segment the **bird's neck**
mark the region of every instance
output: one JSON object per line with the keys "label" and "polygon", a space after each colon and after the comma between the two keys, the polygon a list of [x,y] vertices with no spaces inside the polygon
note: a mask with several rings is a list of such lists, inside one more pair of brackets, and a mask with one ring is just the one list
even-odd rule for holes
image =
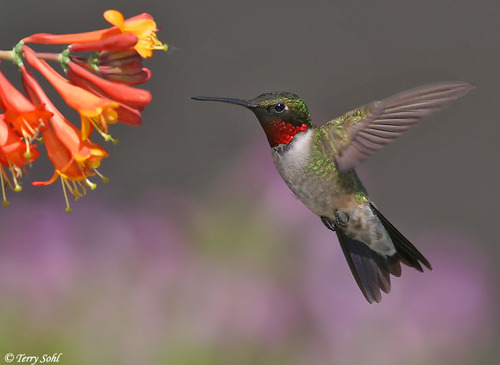
{"label": "bird's neck", "polygon": [[309,122],[301,123],[289,123],[285,121],[281,120],[272,120],[262,124],[262,126],[268,139],[269,143],[271,147],[275,147],[281,145],[288,145],[293,139],[295,135],[301,132],[308,130],[311,126]]}

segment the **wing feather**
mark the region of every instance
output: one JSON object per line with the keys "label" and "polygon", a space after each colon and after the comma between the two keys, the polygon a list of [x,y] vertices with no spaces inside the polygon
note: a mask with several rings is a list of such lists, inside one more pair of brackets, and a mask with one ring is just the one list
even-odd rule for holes
{"label": "wing feather", "polygon": [[336,160],[339,170],[344,171],[354,168],[362,161],[407,131],[421,119],[447,106],[455,100],[465,95],[475,87],[471,84],[464,82],[444,82],[419,87],[396,94],[383,100],[370,103],[349,112],[327,123],[323,127],[333,141],[337,155]]}

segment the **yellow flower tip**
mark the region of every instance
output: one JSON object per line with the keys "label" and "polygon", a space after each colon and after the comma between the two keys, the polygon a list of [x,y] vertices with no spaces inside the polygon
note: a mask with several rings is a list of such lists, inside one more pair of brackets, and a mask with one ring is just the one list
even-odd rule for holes
{"label": "yellow flower tip", "polygon": [[105,108],[102,112],[102,117],[104,121],[109,124],[113,124],[118,122],[118,114],[116,110],[114,110],[120,106],[117,103],[113,102],[109,104],[109,107]]}
{"label": "yellow flower tip", "polygon": [[26,151],[23,155],[23,157],[27,159],[31,159],[32,157],[32,153],[30,151]]}
{"label": "yellow flower tip", "polygon": [[119,28],[120,30],[124,28],[124,17],[122,13],[116,10],[110,9],[112,10],[109,10],[105,11],[103,15],[106,21],[107,21],[111,24]]}
{"label": "yellow flower tip", "polygon": [[115,139],[111,139],[111,140],[114,145],[118,144],[119,140]]}
{"label": "yellow flower tip", "polygon": [[22,191],[22,187],[20,185],[16,185],[13,190],[16,192],[18,192]]}
{"label": "yellow flower tip", "polygon": [[104,183],[108,183],[109,182],[109,178],[105,177],[102,177],[103,184]]}
{"label": "yellow flower tip", "polygon": [[4,200],[2,203],[2,205],[6,207],[10,205],[10,202],[8,200]]}
{"label": "yellow flower tip", "polygon": [[68,213],[72,213],[72,209],[68,206],[67,208],[66,206],[65,212]]}

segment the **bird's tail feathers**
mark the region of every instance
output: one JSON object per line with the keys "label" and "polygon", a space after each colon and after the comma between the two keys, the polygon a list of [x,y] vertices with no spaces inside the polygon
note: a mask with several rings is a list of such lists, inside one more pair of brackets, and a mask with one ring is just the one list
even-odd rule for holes
{"label": "bird's tail feathers", "polygon": [[336,232],[340,244],[354,278],[366,299],[370,303],[381,301],[381,291],[389,293],[391,288],[390,275],[398,277],[401,275],[401,262],[420,271],[423,271],[421,264],[432,270],[430,263],[372,204],[369,205],[387,231],[396,249],[396,253],[392,256],[387,256],[378,253],[362,242],[352,238],[345,234],[341,227],[337,227],[334,219],[322,217],[323,223],[330,229]]}
{"label": "bird's tail feathers", "polygon": [[406,265],[414,268],[421,272],[423,272],[422,264],[430,270],[433,270],[429,262],[408,239],[407,239],[384,217],[372,203],[369,204],[371,208],[389,234],[397,252],[393,257],[398,259]]}

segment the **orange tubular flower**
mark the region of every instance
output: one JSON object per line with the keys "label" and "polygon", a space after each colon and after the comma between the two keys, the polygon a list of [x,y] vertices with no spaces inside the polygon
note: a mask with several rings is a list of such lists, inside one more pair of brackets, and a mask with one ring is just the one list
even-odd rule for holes
{"label": "orange tubular flower", "polygon": [[142,89],[138,89],[127,85],[115,83],[101,78],[88,71],[75,63],[70,61],[68,64],[67,74],[72,82],[80,80],[93,87],[100,94],[111,99],[141,111],[151,102],[152,97],[150,92]]}
{"label": "orange tubular flower", "polygon": [[[18,180],[22,174],[22,168],[36,159],[39,155],[39,152],[34,144],[29,147],[31,152],[29,157],[26,156],[26,147],[21,138],[5,121],[5,114],[0,114],[0,179],[3,201],[3,205],[8,205],[5,192],[5,181],[14,191],[19,191],[22,189],[19,184]],[[11,174],[12,178],[12,183],[10,180],[5,170],[4,166],[7,167]]]}
{"label": "orange tubular flower", "polygon": [[30,149],[31,147],[30,143],[37,135],[40,129],[52,114],[46,110],[42,103],[36,107],[20,92],[6,79],[4,75],[0,72],[0,107],[5,113],[5,121],[21,136],[25,138],[25,156],[29,159],[31,155]]}
{"label": "orange tubular flower", "polygon": [[70,80],[73,84],[81,87],[99,96],[111,99],[117,102],[120,106],[117,108],[118,120],[126,124],[137,125],[141,124],[142,120],[140,114],[144,107],[150,103],[152,99],[151,95],[148,91],[131,87],[124,84],[119,84],[103,79],[88,71],[84,68],[71,61],[67,63],[68,68],[66,72]]}
{"label": "orange tubular flower", "polygon": [[23,64],[20,68],[23,85],[27,91],[28,94],[35,104],[45,104],[47,109],[51,112],[52,116],[49,121],[54,130],[56,135],[62,142],[65,146],[72,154],[74,158],[81,166],[84,171],[88,171],[99,167],[101,159],[108,156],[108,152],[103,148],[87,139],[83,140],[80,137],[80,131],[61,114],[48,97],[39,84]]}
{"label": "orange tubular flower", "polygon": [[110,23],[119,28],[122,33],[134,33],[139,39],[134,48],[144,58],[148,58],[152,56],[154,50],[167,50],[167,45],[162,44],[158,39],[156,35],[157,27],[155,22],[152,16],[146,13],[125,20],[123,16],[119,11],[113,10],[109,10],[104,13],[105,19]]}
{"label": "orange tubular flower", "polygon": [[94,189],[96,185],[87,178],[96,174],[102,177],[97,170],[100,165],[102,159],[108,157],[108,152],[103,148],[87,139],[83,140],[80,137],[80,131],[61,114],[53,104],[38,83],[23,64],[20,68],[23,85],[31,100],[36,104],[45,104],[47,109],[53,114],[49,121],[51,127],[42,129],[42,135],[43,135],[48,156],[55,168],[54,176],[49,180],[44,182],[34,182],[33,184],[38,186],[51,184],[59,177],[61,177],[67,205],[67,212],[71,211],[68,201],[66,191],[66,187],[68,188],[76,200],[85,194],[86,190],[85,186]]}
{"label": "orange tubular flower", "polygon": [[70,55],[70,60],[98,74],[108,80],[118,83],[122,83],[130,85],[137,85],[147,82],[151,76],[150,70],[142,66],[143,58],[133,49],[129,49],[124,51],[110,52],[100,52],[97,58],[90,60],[73,55]]}
{"label": "orange tubular flower", "polygon": [[[135,126],[138,126],[142,124],[142,117],[140,111],[124,104],[117,102],[118,106],[116,110],[118,120],[123,123]],[[103,93],[99,91],[99,89],[89,82],[74,75],[75,74],[68,73],[68,75],[73,84],[104,98],[105,96]]]}
{"label": "orange tubular flower", "polygon": [[81,33],[58,35],[44,33],[40,33],[32,35],[23,39],[24,43],[59,44],[92,43],[101,41],[101,40],[124,33],[131,33],[137,36],[138,40],[134,47],[143,58],[152,57],[152,50],[166,50],[167,46],[161,43],[156,36],[157,28],[156,23],[151,15],[145,13],[125,20],[122,14],[116,10],[109,10],[104,13],[104,18],[114,26],[107,29]]}
{"label": "orange tubular flower", "polygon": [[23,46],[22,50],[28,64],[38,70],[55,88],[69,106],[78,111],[81,117],[82,127],[81,131],[83,140],[87,139],[91,133],[94,126],[107,141],[113,140],[108,133],[108,125],[118,122],[118,116],[116,110],[119,105],[115,102],[106,98],[100,97],[90,92],[72,84],[57,72],[44,61],[36,57],[35,52],[27,46]]}
{"label": "orange tubular flower", "polygon": [[58,177],[61,177],[62,186],[66,202],[66,212],[71,212],[67,195],[66,188],[69,189],[75,200],[86,194],[86,186],[94,189],[95,185],[88,180],[88,177],[94,175],[94,173],[83,170],[81,165],[74,157],[71,152],[57,136],[50,126],[42,130],[42,132],[48,157],[54,166],[55,170],[54,174],[50,180],[42,182],[33,182],[33,185],[38,186],[47,185],[56,181]]}
{"label": "orange tubular flower", "polygon": [[151,75],[150,70],[142,66],[142,57],[134,50],[129,50],[125,51],[100,54],[97,60],[98,62],[99,73],[105,78],[117,82],[133,85],[144,83],[150,79]]}
{"label": "orange tubular flower", "polygon": [[131,33],[127,33],[123,34],[120,34],[106,38],[96,42],[86,43],[74,43],[69,45],[69,50],[72,52],[99,51],[108,51],[112,52],[126,50],[133,48],[137,44],[138,40],[137,36]]}

